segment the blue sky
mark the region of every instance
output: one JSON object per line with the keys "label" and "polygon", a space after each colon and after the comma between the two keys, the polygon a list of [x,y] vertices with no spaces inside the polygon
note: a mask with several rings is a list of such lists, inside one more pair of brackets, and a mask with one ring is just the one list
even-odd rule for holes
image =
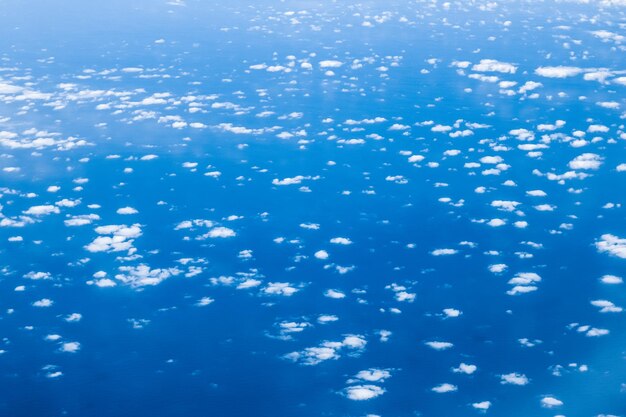
{"label": "blue sky", "polygon": [[626,415],[624,304],[626,140],[624,33],[626,6],[623,1],[382,2],[312,1],[213,2],[140,0],[99,2],[3,2],[0,7],[0,285],[2,289],[0,366],[0,414],[10,416],[214,415],[219,416],[622,416]]}

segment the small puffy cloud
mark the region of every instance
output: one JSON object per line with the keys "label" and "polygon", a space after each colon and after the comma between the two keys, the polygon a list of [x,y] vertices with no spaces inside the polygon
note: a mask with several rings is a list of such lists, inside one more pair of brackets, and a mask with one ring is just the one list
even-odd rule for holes
{"label": "small puffy cloud", "polygon": [[438,393],[443,393],[454,392],[458,389],[455,385],[447,383],[444,383],[439,385],[432,388],[432,391]]}
{"label": "small puffy cloud", "polygon": [[502,157],[498,156],[485,156],[481,158],[480,157],[480,162],[484,164],[499,164],[503,162],[504,161]]}
{"label": "small puffy cloud", "polygon": [[344,64],[340,61],[334,60],[322,60],[324,61],[320,61],[319,64],[320,68],[338,68],[342,66]]}
{"label": "small puffy cloud", "polygon": [[568,166],[572,169],[596,170],[600,167],[602,163],[602,159],[599,155],[592,153],[585,153],[578,156],[569,162]]}
{"label": "small puffy cloud", "polygon": [[85,246],[85,249],[90,252],[118,252],[133,249],[132,244],[135,238],[141,236],[142,233],[139,224],[135,224],[130,226],[122,225],[113,225],[99,226],[94,230],[100,235],[89,244]]}
{"label": "small puffy cloud", "polygon": [[547,397],[542,398],[541,403],[542,407],[549,408],[558,407],[563,405],[563,402],[554,397],[550,396],[545,396]]}
{"label": "small puffy cloud", "polygon": [[514,285],[527,285],[539,282],[543,279],[537,274],[533,272],[523,272],[516,274],[513,278],[508,281],[509,284]]}
{"label": "small puffy cloud", "polygon": [[236,232],[229,228],[220,226],[212,229],[207,233],[207,237],[212,238],[227,238],[236,236]]}
{"label": "small puffy cloud", "polygon": [[39,272],[31,271],[24,275],[24,278],[35,280],[42,280],[49,279],[51,278],[51,274],[47,272]]}
{"label": "small puffy cloud", "polygon": [[585,336],[590,337],[599,337],[607,335],[610,333],[608,329],[603,329],[594,327],[594,328],[589,329],[585,334]]}
{"label": "small puffy cloud", "polygon": [[491,206],[500,210],[510,212],[515,210],[521,203],[516,201],[496,200],[495,200],[491,202]]}
{"label": "small puffy cloud", "polygon": [[27,215],[42,216],[52,214],[57,214],[61,212],[58,207],[54,205],[40,205],[36,206],[33,206],[22,212]]}
{"label": "small puffy cloud", "polygon": [[336,237],[331,239],[330,238],[330,243],[344,245],[348,245],[352,244],[352,242],[349,238],[341,237]]}
{"label": "small puffy cloud", "polygon": [[514,286],[511,290],[507,291],[508,296],[509,295],[513,295],[524,294],[536,291],[538,290],[538,286],[521,286],[517,285],[519,286]]}
{"label": "small puffy cloud", "polygon": [[307,178],[301,175],[298,175],[294,177],[288,177],[281,180],[282,179],[276,179],[276,178],[272,180],[272,184],[275,185],[283,186],[288,185],[295,185],[300,184],[303,180]]}
{"label": "small puffy cloud", "polygon": [[82,226],[90,224],[95,220],[99,220],[100,216],[96,214],[89,214],[85,215],[81,215],[73,216],[65,220],[64,221],[65,226],[70,227],[75,227]]}
{"label": "small puffy cloud", "polygon": [[135,266],[121,266],[117,269],[121,272],[114,277],[119,281],[134,288],[148,286],[154,286],[171,277],[181,274],[183,271],[177,268],[157,268],[153,269],[144,264],[142,264]]}
{"label": "small puffy cloud", "polygon": [[323,324],[325,324],[337,321],[340,319],[337,316],[333,315],[320,315],[317,319],[318,323]]}
{"label": "small puffy cloud", "polygon": [[70,322],[79,322],[81,319],[82,321],[82,315],[78,313],[72,313],[65,318],[65,321]]}
{"label": "small puffy cloud", "polygon": [[318,250],[320,251],[315,252],[314,257],[321,260],[325,260],[329,258],[329,255],[327,251],[323,250]]}
{"label": "small puffy cloud", "polygon": [[502,219],[496,218],[489,220],[486,224],[491,227],[500,227],[505,225],[507,221]]}
{"label": "small puffy cloud", "polygon": [[618,313],[623,311],[624,310],[620,307],[616,306],[613,302],[606,300],[594,300],[590,302],[593,306],[600,308],[599,312],[604,313]]}
{"label": "small puffy cloud", "polygon": [[584,71],[581,68],[568,66],[555,66],[551,67],[547,66],[545,67],[539,67],[535,70],[535,74],[543,77],[552,78],[565,78],[574,76],[578,75]]}
{"label": "small puffy cloud", "polygon": [[596,246],[597,250],[601,253],[607,253],[610,255],[626,259],[626,239],[623,239],[611,234],[605,234],[601,236],[600,240],[596,242]]}
{"label": "small puffy cloud", "polygon": [[490,272],[495,273],[501,273],[505,271],[508,267],[506,264],[493,264],[488,266],[488,268]]}
{"label": "small puffy cloud", "polygon": [[78,342],[66,342],[68,343],[63,343],[61,346],[60,351],[68,353],[75,353],[79,351],[81,347],[80,343]]}
{"label": "small puffy cloud", "polygon": [[358,385],[345,388],[345,394],[347,398],[357,401],[368,400],[382,395],[385,391],[384,389],[378,386],[372,385]]}
{"label": "small puffy cloud", "polygon": [[480,402],[474,403],[473,402],[472,407],[478,410],[484,411],[488,410],[491,406],[492,405],[490,401],[484,401]]}
{"label": "small puffy cloud", "polygon": [[529,190],[531,191],[527,191],[526,193],[528,196],[537,197],[544,197],[548,195],[543,191],[541,190]]}
{"label": "small puffy cloud", "polygon": [[340,299],[342,299],[346,297],[346,296],[343,292],[331,289],[329,289],[325,292],[325,296],[329,298]]}
{"label": "small puffy cloud", "polygon": [[518,68],[512,64],[491,59],[482,59],[479,64],[474,64],[471,71],[482,72],[496,72],[514,74]]}
{"label": "small puffy cloud", "polygon": [[236,289],[247,289],[257,287],[261,285],[262,281],[256,279],[250,278],[248,278],[243,281],[237,285]]}
{"label": "small puffy cloud", "polygon": [[535,284],[539,283],[542,279],[538,274],[530,272],[517,273],[513,278],[508,281],[508,284],[515,286],[511,290],[507,291],[507,295],[515,295],[528,293],[536,291],[538,288]]}
{"label": "small puffy cloud", "polygon": [[80,199],[75,200],[63,199],[54,203],[56,206],[70,208],[75,207],[81,203]]}
{"label": "small puffy cloud", "polygon": [[102,278],[95,281],[94,280],[94,284],[98,287],[102,288],[113,287],[117,285],[114,281],[108,278]]}
{"label": "small puffy cloud", "polygon": [[200,307],[207,306],[213,303],[215,300],[209,297],[202,297],[201,299],[197,301],[195,305]]}
{"label": "small puffy cloud", "polygon": [[617,284],[621,284],[623,283],[623,279],[621,277],[613,275],[603,275],[605,276],[601,277],[601,282],[605,284],[610,284],[612,285]]}
{"label": "small puffy cloud", "polygon": [[425,342],[425,344],[433,349],[441,351],[449,349],[453,347],[454,346],[453,344],[449,342],[437,341],[428,341],[430,342]]}
{"label": "small puffy cloud", "polygon": [[299,291],[298,288],[296,288],[289,283],[283,282],[270,282],[267,286],[263,288],[262,292],[268,295],[273,295],[290,296],[294,294]]}
{"label": "small puffy cloud", "polygon": [[468,364],[462,363],[457,367],[452,369],[453,372],[457,373],[461,373],[469,375],[473,374],[477,370],[477,366],[472,364]]}
{"label": "small puffy cloud", "polygon": [[431,255],[436,256],[442,256],[449,255],[453,255],[458,253],[458,250],[448,248],[444,248],[440,249],[432,250]]}
{"label": "small puffy cloud", "polygon": [[126,206],[128,207],[123,207],[118,209],[116,212],[121,215],[128,215],[137,214],[138,212],[135,208]]}
{"label": "small puffy cloud", "polygon": [[307,348],[302,351],[292,352],[286,355],[285,358],[294,362],[304,365],[315,365],[328,360],[335,360],[340,358],[343,351],[347,349],[349,353],[353,354],[358,353],[365,348],[367,342],[361,335],[346,335],[342,341],[327,341],[316,347],[311,347]]}
{"label": "small puffy cloud", "polygon": [[554,211],[556,207],[556,206],[549,204],[540,204],[532,207],[538,211]]}
{"label": "small puffy cloud", "polygon": [[356,374],[355,378],[366,381],[371,382],[381,382],[392,376],[388,370],[384,369],[370,368],[370,369],[361,371]]}
{"label": "small puffy cloud", "polygon": [[521,386],[526,385],[529,383],[529,379],[523,374],[517,373],[510,373],[508,374],[504,374],[500,376],[501,380],[501,384],[506,384],[517,385]]}
{"label": "small puffy cloud", "polygon": [[461,311],[453,308],[445,308],[444,310],[443,308],[443,313],[449,318],[454,318],[458,317],[463,314],[462,313]]}
{"label": "small puffy cloud", "polygon": [[31,304],[35,307],[39,307],[41,308],[50,307],[55,303],[51,300],[46,298],[42,299],[41,299],[34,302]]}

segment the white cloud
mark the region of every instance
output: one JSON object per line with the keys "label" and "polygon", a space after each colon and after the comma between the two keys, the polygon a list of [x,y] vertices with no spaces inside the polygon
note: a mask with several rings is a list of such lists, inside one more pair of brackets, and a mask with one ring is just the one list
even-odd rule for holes
{"label": "white cloud", "polygon": [[281,186],[288,185],[295,185],[300,184],[303,180],[308,178],[301,175],[297,175],[297,176],[289,178],[285,178],[281,180],[277,179],[273,179],[272,182],[273,185],[277,185]]}
{"label": "white cloud", "polygon": [[506,224],[506,220],[501,219],[497,218],[493,218],[495,219],[492,219],[488,222],[486,224],[491,227],[500,227],[505,225]]}
{"label": "white cloud", "polygon": [[40,205],[36,206],[29,207],[26,211],[22,212],[27,215],[42,216],[52,214],[56,214],[60,213],[59,208],[53,205]]}
{"label": "white cloud", "polygon": [[613,302],[606,300],[594,300],[590,302],[593,306],[600,308],[600,312],[603,313],[618,313],[623,311],[624,310],[620,307],[616,306]]}
{"label": "white cloud", "polygon": [[70,353],[74,353],[79,351],[81,346],[79,342],[68,342],[62,344],[60,350],[63,352]]}
{"label": "white cloud", "polygon": [[318,323],[323,324],[334,322],[339,320],[337,316],[333,315],[320,315],[317,319]]}
{"label": "white cloud", "polygon": [[568,166],[572,169],[595,170],[599,168],[602,163],[602,159],[599,155],[592,153],[585,153],[578,156],[569,162]]}
{"label": "white cloud", "polygon": [[97,280],[93,283],[97,286],[101,288],[113,287],[117,285],[113,280],[106,278],[102,278]]}
{"label": "white cloud", "polygon": [[275,295],[290,296],[294,294],[300,290],[292,286],[292,284],[283,282],[270,282],[263,290],[264,293],[270,295]]}
{"label": "white cloud", "polygon": [[621,284],[623,283],[623,279],[621,277],[613,275],[605,275],[601,278],[601,282],[605,284]]}
{"label": "white cloud", "polygon": [[51,278],[51,274],[47,272],[39,272],[31,271],[26,274],[22,277],[29,279],[36,280],[49,279]]}
{"label": "white cloud", "polygon": [[4,83],[0,83],[0,95],[9,95],[18,93],[24,90],[22,89],[24,88],[10,84]]}
{"label": "white cloud", "polygon": [[324,61],[320,61],[319,64],[320,68],[338,68],[342,66],[344,64],[340,61],[334,60],[322,60]]}
{"label": "white cloud", "polygon": [[433,349],[441,351],[449,349],[453,347],[454,346],[453,344],[449,342],[437,341],[430,341],[425,343],[425,344]]}
{"label": "white cloud", "polygon": [[499,164],[503,162],[504,161],[502,157],[498,156],[486,156],[481,158],[480,157],[480,162],[486,164]]}
{"label": "white cloud", "polygon": [[196,306],[203,307],[203,306],[207,306],[213,303],[215,300],[209,297],[202,297],[196,304]]}
{"label": "white cloud", "polygon": [[463,314],[462,313],[461,311],[453,308],[447,308],[442,310],[447,317],[451,318],[455,318],[458,317]]}
{"label": "white cloud", "polygon": [[490,272],[495,273],[501,273],[505,271],[508,267],[506,264],[493,264],[488,266],[488,268]]}
{"label": "white cloud", "polygon": [[483,401],[481,402],[473,403],[472,406],[475,409],[484,411],[488,410],[491,406],[492,405],[490,401]]}
{"label": "white cloud", "polygon": [[320,250],[314,253],[315,258],[322,260],[328,259],[329,257],[329,255],[327,251],[323,250]]}
{"label": "white cloud", "polygon": [[207,237],[212,238],[227,238],[236,236],[236,232],[229,228],[220,226],[212,229],[206,234]]}
{"label": "white cloud", "polygon": [[100,236],[96,238],[84,248],[91,252],[108,252],[131,251],[134,249],[132,245],[134,241],[134,238],[141,236],[142,233],[139,224],[134,224],[130,226],[122,225],[112,225],[100,226],[95,229],[96,233],[103,235],[112,235],[110,236]]}
{"label": "white cloud", "polygon": [[514,286],[511,290],[507,291],[508,296],[509,295],[513,295],[529,293],[538,290],[538,287],[534,286]]}
{"label": "white cloud", "polygon": [[80,204],[81,200],[79,199],[75,200],[63,199],[54,203],[58,206],[60,207],[64,207],[71,208],[76,206]]}
{"label": "white cloud", "polygon": [[342,341],[327,341],[316,347],[305,348],[303,351],[288,353],[285,358],[297,363],[304,365],[315,365],[328,360],[335,360],[341,357],[340,353],[345,349],[353,353],[359,352],[366,347],[367,342],[362,336],[356,335],[346,335]]}
{"label": "white cloud", "polygon": [[442,248],[444,249],[437,249],[432,251],[431,253],[434,257],[435,256],[452,255],[458,253],[458,251],[454,249],[446,248]]}
{"label": "white cloud", "polygon": [[508,373],[510,374],[505,374],[501,375],[501,384],[508,384],[517,385],[521,386],[526,385],[529,383],[529,379],[523,374],[517,373]]}
{"label": "white cloud", "polygon": [[355,378],[366,381],[371,382],[376,382],[383,381],[392,376],[388,370],[384,369],[370,368],[371,369],[361,371],[356,374]]}
{"label": "white cloud", "polygon": [[117,211],[117,214],[124,215],[126,215],[137,214],[138,212],[135,208],[126,206],[128,207],[119,208]]}
{"label": "white cloud", "polygon": [[512,285],[529,285],[534,283],[541,282],[542,278],[538,274],[531,272],[522,272],[524,273],[519,273],[515,275],[516,276],[507,282]]}
{"label": "white cloud", "polygon": [[114,277],[121,282],[132,287],[154,286],[159,284],[170,277],[178,275],[183,272],[177,268],[160,268],[152,269],[147,265],[142,264],[135,266],[121,266],[117,269],[121,272]]}
{"label": "white cloud", "polygon": [[544,197],[548,195],[543,191],[541,190],[529,190],[531,191],[527,191],[526,193],[528,196],[539,197]]}
{"label": "white cloud", "polygon": [[535,74],[545,77],[550,78],[563,78],[570,77],[578,75],[584,71],[581,68],[568,66],[556,66],[552,67],[549,66],[545,67],[540,67],[535,70]]}
{"label": "white cloud", "polygon": [[90,224],[95,220],[100,220],[100,216],[96,214],[89,214],[85,215],[81,215],[73,216],[71,218],[64,220],[64,224],[69,227],[75,227],[82,226]]}
{"label": "white cloud", "polygon": [[336,299],[342,299],[346,297],[344,293],[343,292],[331,289],[328,289],[324,294],[326,297]]}
{"label": "white cloud", "polygon": [[522,203],[515,201],[495,200],[491,202],[491,206],[493,207],[501,210],[510,212],[515,210],[517,206],[521,204]]}
{"label": "white cloud", "polygon": [[610,333],[608,329],[594,328],[592,328],[587,331],[585,335],[588,337],[599,337],[607,335]]}
{"label": "white cloud", "polygon": [[549,204],[541,204],[539,205],[533,206],[533,208],[539,211],[555,211],[553,210],[557,207],[556,206]]}
{"label": "white cloud", "polygon": [[626,259],[626,240],[618,237],[611,234],[605,234],[601,236],[600,240],[596,242],[596,247],[599,252],[603,253],[605,252],[613,256]]}
{"label": "white cloud", "polygon": [[52,300],[45,298],[44,298],[33,302],[32,306],[33,305],[35,307],[39,307],[43,308],[47,307],[51,307],[54,303]]}
{"label": "white cloud", "polygon": [[236,289],[247,289],[257,287],[261,285],[262,281],[256,279],[250,278],[248,278],[243,281],[237,285]]}
{"label": "white cloud", "polygon": [[512,64],[491,59],[482,59],[479,64],[473,65],[472,70],[479,72],[496,72],[514,74],[518,68]]}
{"label": "white cloud", "polygon": [[65,321],[70,322],[77,322],[81,320],[82,319],[82,315],[78,313],[72,313],[65,318]]}
{"label": "white cloud", "polygon": [[432,391],[438,393],[443,393],[454,392],[458,389],[455,385],[447,383],[444,383],[439,385],[432,388]]}
{"label": "white cloud", "polygon": [[469,375],[473,374],[477,370],[477,366],[472,364],[468,364],[462,363],[456,368],[452,368],[453,373],[461,373]]}
{"label": "white cloud", "polygon": [[346,388],[345,393],[346,397],[352,400],[358,401],[367,400],[377,397],[383,394],[386,391],[382,388],[374,385],[358,385]]}
{"label": "white cloud", "polygon": [[341,237],[337,237],[330,239],[330,243],[337,244],[345,245],[349,245],[353,243],[352,242],[349,238]]}
{"label": "white cloud", "polygon": [[545,396],[541,401],[541,403],[542,407],[549,408],[561,406],[563,405],[563,402],[554,397],[550,396]]}

